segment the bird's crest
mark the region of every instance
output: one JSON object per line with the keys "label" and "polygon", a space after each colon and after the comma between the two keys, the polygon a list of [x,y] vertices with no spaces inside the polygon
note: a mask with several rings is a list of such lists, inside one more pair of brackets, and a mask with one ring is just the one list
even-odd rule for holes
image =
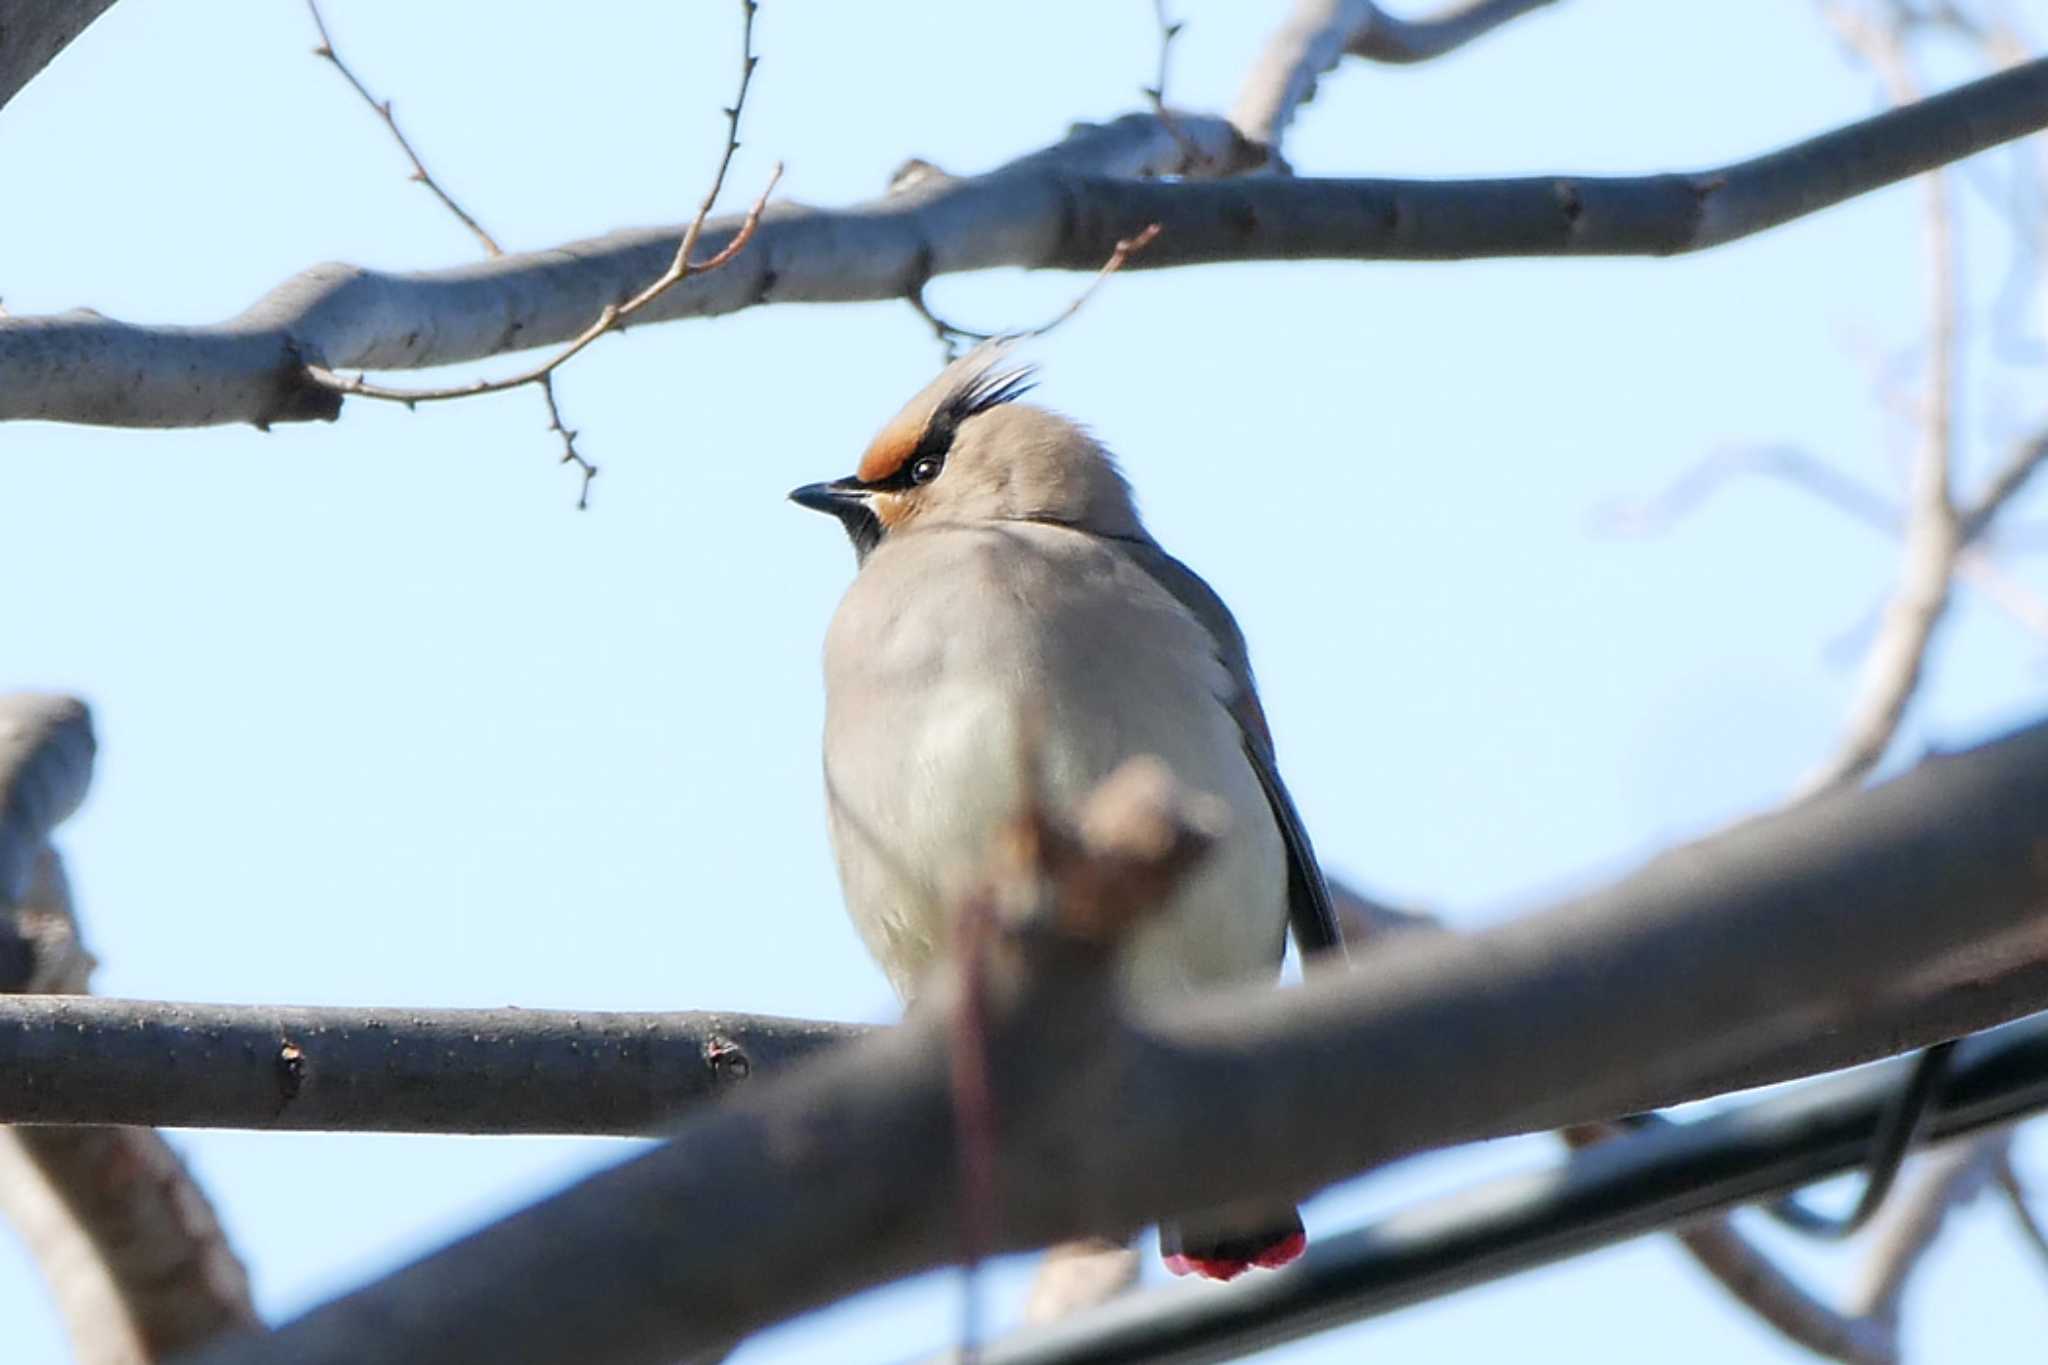
{"label": "bird's crest", "polygon": [[920,454],[946,452],[960,423],[973,416],[1017,399],[1034,386],[1035,367],[1009,362],[1010,340],[998,337],[979,345],[949,366],[887,423],[871,442],[857,467],[856,476],[864,484],[881,484],[896,475]]}

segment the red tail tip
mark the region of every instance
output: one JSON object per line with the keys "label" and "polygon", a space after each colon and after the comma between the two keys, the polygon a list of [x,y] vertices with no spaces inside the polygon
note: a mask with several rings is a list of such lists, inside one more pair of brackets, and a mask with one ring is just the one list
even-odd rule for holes
{"label": "red tail tip", "polygon": [[1279,1268],[1302,1256],[1307,1246],[1305,1233],[1297,1232],[1259,1251],[1251,1259],[1223,1259],[1174,1254],[1162,1258],[1170,1273],[1180,1276],[1193,1275],[1216,1281],[1230,1281],[1251,1268]]}

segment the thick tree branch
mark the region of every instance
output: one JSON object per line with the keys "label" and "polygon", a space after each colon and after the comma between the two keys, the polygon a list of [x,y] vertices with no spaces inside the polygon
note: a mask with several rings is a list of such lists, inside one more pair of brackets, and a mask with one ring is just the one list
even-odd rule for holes
{"label": "thick tree branch", "polygon": [[[783,1071],[825,1049],[873,1031],[860,1025],[704,1012],[648,1013],[211,1005],[69,996],[0,997],[0,1124],[94,1124],[168,1127],[490,1134],[650,1135],[693,1105],[723,1094],[738,1081]],[[1337,880],[1331,890],[1353,942],[1441,926],[1432,918],[1373,902]]]}
{"label": "thick tree branch", "polygon": [[744,1015],[595,1013],[527,1010],[409,1010],[196,1005],[66,996],[0,998],[0,1122],[451,1133],[645,1134],[756,1072],[780,1070],[867,1030],[854,1026]]}
{"label": "thick tree branch", "polygon": [[[1711,248],[2048,126],[2048,60],[2036,61],[1753,160],[1705,172],[1638,177],[1551,177],[1474,181],[1323,180],[1257,176],[1198,183],[1133,179],[1188,163],[1182,147],[1154,115],[1128,115],[984,175],[960,179],[920,173],[883,199],[839,211],[771,205],[751,248],[727,270],[688,280],[645,307],[643,321],[715,316],[763,304],[904,298],[936,275],[1004,266],[1097,270],[1117,245],[1157,222],[1163,231],[1130,270],[1259,259],[1447,259],[1510,255],[1661,255]],[[341,397],[310,382],[306,367],[381,369],[447,364],[571,339],[671,261],[677,228],[643,229],[442,271],[398,275],[326,264],[287,282],[234,320],[205,328],[134,326],[87,312],[0,320],[0,420],[37,419],[149,428],[332,418]],[[1219,153],[1219,166],[1244,168],[1244,144],[1222,120],[1179,113],[1176,130]],[[727,246],[742,224],[729,216],[705,227],[705,249]]]}
{"label": "thick tree branch", "polygon": [[[1958,1018],[1906,1008],[1932,964],[1971,1001],[1969,1028],[2048,1006],[2048,722],[1868,790],[1817,800],[1662,858],[1614,888],[1473,936],[1408,935],[1343,974],[1325,974],[1292,991],[1237,991],[1175,1006],[1155,1023],[1121,1013],[1101,956],[1029,933],[1006,938],[992,975],[985,1043],[998,1123],[994,1246],[1014,1248],[1121,1230],[1213,1200],[1216,1189],[1291,1195],[1425,1147],[1616,1116],[1924,1045],[1957,1031]],[[830,1054],[784,1082],[743,1093],[686,1125],[671,1144],[583,1183],[261,1340],[228,1343],[199,1357],[209,1365],[274,1360],[658,1361],[956,1254],[947,991],[902,1027]]]}
{"label": "thick tree branch", "polygon": [[1231,121],[1251,140],[1277,151],[1286,130],[1301,106],[1312,100],[1318,79],[1334,70],[1346,54],[1380,62],[1405,64],[1438,58],[1513,19],[1554,2],[1550,0],[1465,0],[1429,20],[1402,20],[1386,14],[1373,0],[1299,0],[1253,65],[1231,114]]}
{"label": "thick tree branch", "polygon": [[115,0],[0,0],[0,109],[47,67],[70,43],[112,5]]}
{"label": "thick tree branch", "polygon": [[[1175,1285],[1149,1290],[1051,1326],[1026,1329],[992,1343],[979,1358],[991,1365],[1212,1365],[1661,1230],[1853,1169],[1865,1160],[1906,1067],[1885,1065],[1809,1082],[1719,1109],[1708,1117],[1639,1129],[1597,1147],[1401,1207],[1352,1229],[1320,1237],[1290,1273],[1215,1286]],[[1961,1043],[1955,1083],[1932,1118],[1933,1132],[1947,1139],[1985,1133],[2048,1107],[2048,1017],[2039,1016]],[[1880,1360],[1887,1334],[1853,1325],[1807,1295],[1797,1284],[1739,1254],[1724,1266],[1735,1281],[1811,1327],[1798,1340],[1837,1359]]]}

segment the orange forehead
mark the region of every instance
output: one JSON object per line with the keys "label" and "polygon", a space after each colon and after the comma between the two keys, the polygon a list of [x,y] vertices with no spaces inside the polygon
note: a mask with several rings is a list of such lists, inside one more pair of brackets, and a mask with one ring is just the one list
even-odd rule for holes
{"label": "orange forehead", "polygon": [[926,422],[914,421],[905,413],[893,420],[878,433],[865,452],[856,470],[856,478],[869,483],[882,481],[897,473],[917,448],[924,434]]}

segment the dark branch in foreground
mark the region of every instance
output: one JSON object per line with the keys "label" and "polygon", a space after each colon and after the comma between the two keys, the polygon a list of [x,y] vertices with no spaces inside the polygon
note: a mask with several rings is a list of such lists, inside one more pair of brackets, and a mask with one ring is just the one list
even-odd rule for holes
{"label": "dark branch in foreground", "polygon": [[[843,210],[771,207],[750,250],[728,269],[684,282],[644,307],[643,322],[722,315],[767,303],[903,299],[936,275],[1010,266],[1096,270],[1119,242],[1157,222],[1162,235],[1131,269],[1264,259],[1446,260],[1491,256],[1668,255],[1719,246],[2048,126],[2048,60],[2037,60],[1752,160],[1704,172],[1633,177],[1539,177],[1461,182],[1255,177],[1196,182],[1137,179],[1192,168],[1184,144],[1202,149],[1205,167],[1227,173],[1256,163],[1222,121],[1175,113],[1173,137],[1155,115],[1131,115],[974,178],[921,174],[894,195]],[[569,340],[670,262],[678,229],[657,227],[437,272],[397,275],[332,264],[305,271],[226,324],[192,328],[125,324],[88,312],[0,319],[0,420],[38,419],[120,426],[170,427],[333,418],[340,396],[311,382],[307,369],[398,369],[445,364]],[[704,247],[719,251],[742,229],[730,216],[705,227]]]}
{"label": "dark branch in foreground", "polygon": [[428,1010],[195,1005],[67,996],[0,998],[0,1124],[82,1124],[492,1134],[645,1135],[753,1073],[783,1070],[865,1030],[857,1026],[716,1013],[577,1013],[513,1009]]}
{"label": "dark branch in foreground", "polygon": [[[1873,1131],[1896,1096],[1901,1069],[1888,1067],[1820,1081],[1693,1122],[1660,1127],[1410,1207],[1311,1246],[1299,1269],[1221,1287],[1178,1285],[1145,1292],[1048,1327],[1026,1330],[982,1349],[979,1365],[1184,1365],[1227,1360],[1550,1263],[1851,1170],[1866,1162]],[[1931,1117],[1931,1130],[1941,1138],[1973,1133],[2048,1107],[2048,1016],[1966,1041],[1952,1091]],[[1894,1333],[1887,1325],[1837,1317],[1829,1321],[1831,1354],[1844,1359],[1892,1359]],[[1795,1338],[1817,1344],[1823,1334],[1809,1331]]]}
{"label": "dark branch in foreground", "polygon": [[[1291,991],[1245,990],[1185,1003],[1153,1022],[1123,1012],[1104,953],[1042,928],[1006,933],[986,964],[986,1055],[996,1120],[994,1248],[1025,1248],[1085,1234],[1112,1234],[1234,1194],[1299,1196],[1333,1180],[1436,1145],[1604,1119],[1914,1049],[2048,1005],[2048,721],[1868,790],[1821,799],[1665,856],[1616,886],[1480,935],[1412,937]],[[910,1021],[701,1114],[660,1149],[587,1180],[263,1338],[227,1343],[196,1358],[210,1365],[280,1360],[661,1362],[744,1334],[850,1292],[949,1261],[958,1253],[945,989],[934,989]]]}
{"label": "dark branch in foreground", "polygon": [[115,0],[0,0],[0,108],[4,106],[41,72],[112,4]]}

